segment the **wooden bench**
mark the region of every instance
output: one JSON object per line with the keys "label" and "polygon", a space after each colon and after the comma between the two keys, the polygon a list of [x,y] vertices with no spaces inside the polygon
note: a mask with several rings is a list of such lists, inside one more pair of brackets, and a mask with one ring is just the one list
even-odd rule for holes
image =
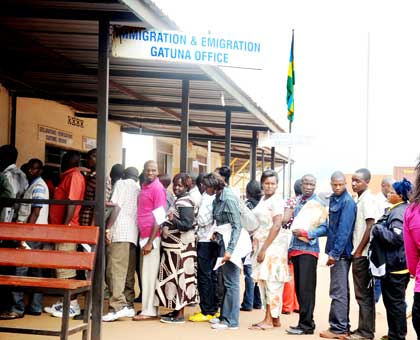
{"label": "wooden bench", "polygon": [[[22,276],[0,275],[0,286],[7,287],[15,291],[39,292],[51,295],[57,295],[63,297],[63,315],[60,330],[52,330],[6,327],[0,327],[0,332],[32,334],[37,335],[60,336],[60,339],[68,339],[68,336],[81,331],[83,340],[88,340],[90,321],[92,276],[95,260],[99,231],[98,227],[55,225],[23,224],[17,223],[0,223],[0,240],[45,242],[50,243],[64,243],[87,244],[91,245],[91,252],[62,251],[6,248],[0,248],[0,266],[27,267],[58,269],[74,269],[87,271],[87,280],[82,280],[32,277]],[[83,323],[69,329],[69,309],[71,298],[79,294],[83,294],[85,298],[85,310]]]}

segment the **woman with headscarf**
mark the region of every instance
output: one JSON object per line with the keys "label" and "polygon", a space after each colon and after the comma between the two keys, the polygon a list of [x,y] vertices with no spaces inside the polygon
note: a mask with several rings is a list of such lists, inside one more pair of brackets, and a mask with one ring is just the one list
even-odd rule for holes
{"label": "woman with headscarf", "polygon": [[192,182],[190,176],[185,173],[179,173],[173,179],[173,189],[176,199],[173,205],[168,211],[167,221],[163,223],[162,231],[161,248],[162,252],[159,271],[156,288],[156,295],[159,301],[159,305],[174,310],[174,311],[162,316],[159,320],[164,323],[185,323],[184,312],[185,306],[197,303],[196,256],[195,230],[196,222],[195,218],[197,209],[189,194],[189,189]]}
{"label": "woman with headscarf", "polygon": [[289,280],[288,259],[288,235],[282,227],[282,223],[284,211],[284,202],[280,196],[276,192],[278,185],[278,176],[276,172],[272,170],[265,170],[261,177],[261,183],[264,194],[256,208],[253,211],[257,218],[260,224],[259,228],[254,235],[254,240],[257,244],[256,250],[253,257],[253,277],[258,283],[260,290],[263,308],[265,309],[265,317],[262,321],[252,325],[249,329],[262,330],[270,329],[274,327],[280,327],[280,322],[279,318],[282,306],[282,298],[284,283]]}
{"label": "woman with headscarf", "polygon": [[383,300],[386,309],[388,328],[388,335],[383,337],[392,340],[405,340],[407,330],[405,292],[410,278],[405,256],[403,233],[403,223],[404,215],[412,188],[411,183],[404,178],[402,181],[396,182],[392,185],[393,189],[389,192],[387,197],[390,204],[392,204],[373,227],[371,232],[372,238],[371,243],[373,247],[377,246],[384,256],[385,270],[385,275],[381,277],[381,284]]}

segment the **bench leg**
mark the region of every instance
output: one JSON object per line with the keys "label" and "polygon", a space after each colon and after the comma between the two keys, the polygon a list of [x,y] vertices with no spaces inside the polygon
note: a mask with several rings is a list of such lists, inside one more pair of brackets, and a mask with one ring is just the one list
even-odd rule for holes
{"label": "bench leg", "polygon": [[64,293],[63,300],[63,312],[62,316],[61,333],[60,339],[63,340],[68,340],[69,319],[70,301],[70,292],[68,291]]}
{"label": "bench leg", "polygon": [[83,330],[82,340],[88,340],[89,330],[90,332],[91,314],[91,307],[92,295],[92,291],[90,290],[84,294],[85,296],[85,303],[84,310],[85,308],[84,315],[84,320],[83,320],[88,326],[89,327],[85,330]]}

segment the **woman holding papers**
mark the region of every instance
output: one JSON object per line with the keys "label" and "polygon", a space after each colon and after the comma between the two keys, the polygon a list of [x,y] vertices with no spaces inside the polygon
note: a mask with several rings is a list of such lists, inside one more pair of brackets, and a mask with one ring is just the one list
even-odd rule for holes
{"label": "woman holding papers", "polygon": [[260,227],[254,235],[254,239],[257,243],[257,249],[254,254],[253,261],[253,277],[258,283],[260,290],[263,307],[265,308],[265,317],[262,321],[252,325],[249,329],[260,330],[265,330],[280,326],[279,316],[281,312],[282,304],[282,296],[284,283],[289,280],[288,261],[288,232],[281,228],[284,210],[284,202],[276,192],[278,185],[278,176],[276,172],[272,170],[265,170],[261,177],[261,183],[264,194],[256,208],[253,211],[260,223]]}
{"label": "woman holding papers", "polygon": [[162,254],[156,288],[156,294],[159,301],[159,305],[168,308],[174,309],[174,311],[162,316],[160,321],[166,323],[185,323],[184,307],[197,302],[195,228],[196,224],[195,217],[197,208],[194,204],[188,192],[192,182],[188,174],[184,173],[180,173],[175,176],[173,180],[173,189],[176,199],[173,205],[168,211],[167,221],[163,223],[161,245]]}

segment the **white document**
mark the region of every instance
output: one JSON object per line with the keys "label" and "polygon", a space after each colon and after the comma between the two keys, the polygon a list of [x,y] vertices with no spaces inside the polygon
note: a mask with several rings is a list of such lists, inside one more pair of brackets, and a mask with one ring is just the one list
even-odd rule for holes
{"label": "white document", "polygon": [[218,257],[216,261],[216,263],[213,269],[215,271],[219,268],[225,264],[221,261],[223,261],[223,257]]}
{"label": "white document", "polygon": [[152,213],[154,216],[156,223],[160,225],[166,221],[166,214],[165,210],[163,206],[162,206],[152,211]]}
{"label": "white document", "polygon": [[88,244],[81,244],[85,251],[87,252],[91,252],[91,246]]}
{"label": "white document", "polygon": [[[242,269],[243,266],[242,259],[252,252],[252,245],[250,237],[247,231],[242,228],[239,239],[231,257],[230,261]],[[211,231],[210,236],[215,232],[220,233],[223,237],[225,248],[227,248],[231,237],[232,228],[230,224],[223,224],[225,225],[214,226]]]}
{"label": "white document", "polygon": [[[140,248],[143,248],[147,243],[149,239],[150,238],[142,238],[144,239],[140,239],[139,242]],[[158,246],[156,238],[155,238],[152,244],[154,249],[157,249],[157,245]]]}

